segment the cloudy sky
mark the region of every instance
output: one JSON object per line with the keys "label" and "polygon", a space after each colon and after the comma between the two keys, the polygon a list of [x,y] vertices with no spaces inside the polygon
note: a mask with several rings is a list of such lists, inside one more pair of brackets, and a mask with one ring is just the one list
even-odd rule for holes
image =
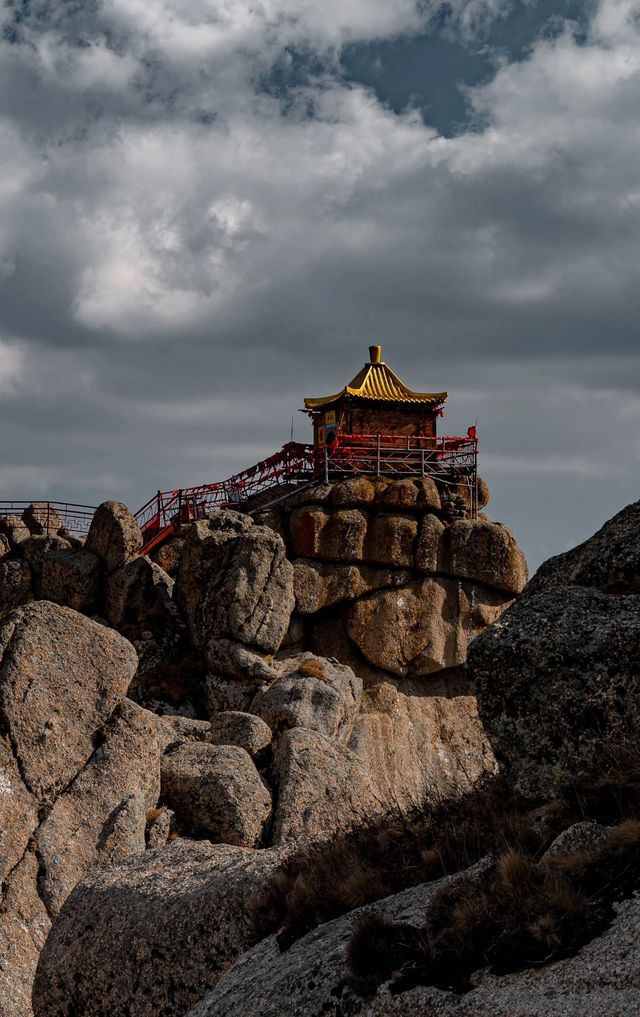
{"label": "cloudy sky", "polygon": [[513,527],[532,564],[588,536],[606,518],[640,494],[640,0],[537,0],[79,0],[3,0],[0,20],[0,498],[50,497],[91,503],[116,496],[136,508],[157,489],[218,480],[272,452],[287,439],[294,413],[297,439],[307,440],[307,419],[296,412],[304,396],[334,392],[361,368],[370,342],[383,342],[386,358],[412,388],[451,391],[443,431],[457,434],[478,418],[483,472],[493,491],[491,514]]}

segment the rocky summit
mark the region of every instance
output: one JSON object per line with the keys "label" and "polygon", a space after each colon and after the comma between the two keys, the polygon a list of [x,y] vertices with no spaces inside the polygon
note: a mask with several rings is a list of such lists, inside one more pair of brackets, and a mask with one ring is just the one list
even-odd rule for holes
{"label": "rocky summit", "polygon": [[[100,505],[84,542],[34,505],[22,515],[0,518],[0,866],[2,870],[0,941],[0,1017],[137,1017],[190,1014],[194,1017],[498,1015],[631,1015],[640,1013],[638,962],[640,847],[639,663],[640,503],[627,508],[584,545],[545,564],[527,586],[526,562],[511,532],[468,503],[466,488],[441,490],[432,479],[357,478],[309,487],[253,515],[224,509],[178,529],[147,558],[136,521],[121,502]],[[488,503],[488,488],[479,482],[480,509]]]}

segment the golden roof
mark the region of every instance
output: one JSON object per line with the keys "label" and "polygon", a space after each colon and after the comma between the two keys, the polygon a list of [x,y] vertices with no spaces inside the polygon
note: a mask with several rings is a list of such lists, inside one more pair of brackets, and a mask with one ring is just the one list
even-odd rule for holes
{"label": "golden roof", "polygon": [[447,400],[448,392],[421,393],[410,390],[382,359],[382,346],[370,346],[370,359],[351,382],[335,395],[316,398],[304,398],[305,408],[315,410],[328,406],[346,397],[371,401],[429,405],[436,406]]}

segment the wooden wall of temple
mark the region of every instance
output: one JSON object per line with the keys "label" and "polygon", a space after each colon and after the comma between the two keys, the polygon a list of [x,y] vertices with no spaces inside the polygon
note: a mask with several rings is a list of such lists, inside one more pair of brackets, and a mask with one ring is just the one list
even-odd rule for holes
{"label": "wooden wall of temple", "polygon": [[352,407],[347,412],[347,418],[351,417],[348,433],[357,434],[376,434],[426,436],[434,436],[436,432],[436,419],[434,413],[426,414],[423,409],[417,413],[404,409],[385,409]]}
{"label": "wooden wall of temple", "polygon": [[421,408],[417,410],[394,408],[382,408],[362,406],[345,406],[336,410],[331,414],[324,414],[318,417],[314,423],[314,443],[324,445],[326,434],[337,427],[343,434],[373,434],[432,437],[436,435],[436,415]]}

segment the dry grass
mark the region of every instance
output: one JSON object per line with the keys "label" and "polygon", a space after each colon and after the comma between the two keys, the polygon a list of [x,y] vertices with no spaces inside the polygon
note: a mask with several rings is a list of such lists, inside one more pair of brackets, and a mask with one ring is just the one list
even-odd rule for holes
{"label": "dry grass", "polygon": [[609,836],[608,843],[609,850],[617,853],[632,849],[640,850],[640,819],[628,819],[616,827]]}
{"label": "dry grass", "polygon": [[[365,826],[335,835],[330,843],[301,850],[286,863],[254,905],[254,939],[275,932],[282,949],[320,923],[411,886],[464,871],[485,855],[495,859],[481,878],[455,880],[432,899],[424,932],[398,926],[396,939],[388,924],[369,917],[359,924],[348,952],[355,981],[366,992],[379,973],[399,972],[398,976],[463,990],[471,971],[490,963],[497,972],[544,962],[574,951],[606,925],[611,918],[613,901],[629,895],[640,883],[640,750],[628,746],[595,775],[558,790],[552,801],[532,804],[516,797],[502,777],[485,778],[472,793],[452,801],[427,801],[407,815],[397,810]],[[540,860],[549,845],[563,829],[586,818],[616,827],[608,841],[600,851],[574,851]]]}
{"label": "dry grass", "polygon": [[301,663],[297,670],[299,674],[306,677],[314,677],[320,679],[324,679],[326,676],[325,668],[323,662],[318,659],[307,659]]}
{"label": "dry grass", "polygon": [[377,914],[369,912],[360,917],[347,946],[346,958],[349,969],[353,972],[357,972],[357,984],[361,994],[366,995],[373,992],[379,983],[390,979],[406,977],[421,964],[423,955],[422,936],[413,927],[390,922]]}
{"label": "dry grass", "polygon": [[376,960],[381,972],[376,977],[372,958],[381,952],[381,933],[370,921],[355,929],[347,954],[356,989],[366,996],[382,981],[394,977],[402,988],[410,984],[430,984],[460,992],[470,987],[470,974],[482,967],[490,966],[495,973],[502,974],[524,967],[541,965],[571,954],[606,928],[614,915],[613,903],[630,895],[640,887],[640,821],[628,819],[614,828],[601,849],[560,854],[538,861],[517,850],[508,849],[483,871],[445,884],[428,903],[423,930],[398,925],[395,937],[393,923],[385,923],[383,937],[387,956],[393,959],[393,968]]}
{"label": "dry grass", "polygon": [[422,882],[433,880],[467,867],[488,852],[516,846],[530,853],[543,852],[550,837],[536,827],[532,818],[519,811],[520,806],[501,778],[486,779],[477,791],[457,800],[428,802],[406,814],[397,810],[358,828],[336,834],[331,843],[302,850],[288,861],[267,886],[262,896],[253,903],[256,938],[276,931],[283,947],[317,925],[352,909]]}

